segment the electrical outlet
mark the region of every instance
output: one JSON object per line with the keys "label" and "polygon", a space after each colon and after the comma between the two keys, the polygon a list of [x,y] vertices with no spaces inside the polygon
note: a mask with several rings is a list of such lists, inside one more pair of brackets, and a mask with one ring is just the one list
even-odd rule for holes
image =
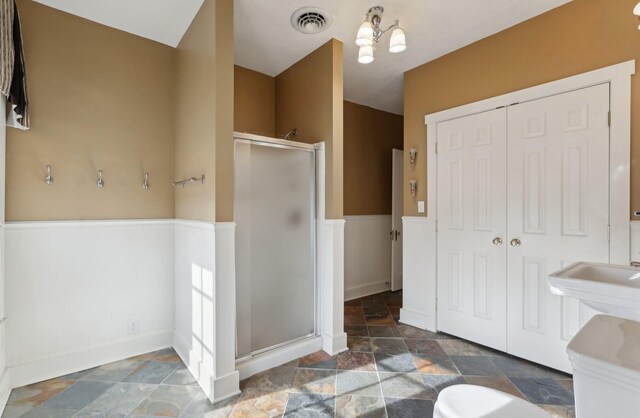
{"label": "electrical outlet", "polygon": [[138,334],[140,331],[139,320],[137,319],[129,319],[127,322],[127,334],[131,335],[134,334]]}

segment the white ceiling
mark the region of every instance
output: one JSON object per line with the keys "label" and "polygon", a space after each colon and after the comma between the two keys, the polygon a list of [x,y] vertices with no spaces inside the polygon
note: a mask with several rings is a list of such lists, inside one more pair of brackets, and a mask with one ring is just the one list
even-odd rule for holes
{"label": "white ceiling", "polygon": [[159,42],[170,46],[176,47],[193,20],[204,0],[35,0],[46,5],[87,19],[108,26]]}
{"label": "white ceiling", "polygon": [[[346,100],[399,114],[403,114],[403,72],[566,3],[571,0],[288,0],[235,0],[235,60],[236,64],[274,77],[333,37],[344,42],[344,96]],[[357,29],[368,9],[378,3],[385,8],[381,26],[386,27],[398,19],[407,36],[407,50],[399,54],[388,53],[388,34],[384,36],[375,54],[375,61],[367,65],[357,63],[357,47],[354,42]],[[312,35],[301,34],[290,25],[290,16],[297,9],[305,6],[316,6],[324,9],[333,17],[333,24],[323,33]]]}
{"label": "white ceiling", "polygon": [[[235,0],[235,63],[274,77],[333,37],[344,42],[344,96],[346,100],[399,114],[403,113],[403,72],[566,3],[571,0]],[[175,47],[180,42],[204,0],[35,0],[41,3],[84,18]],[[357,63],[357,48],[354,42],[356,32],[367,10],[378,3],[385,8],[382,24],[385,28],[397,18],[407,34],[407,50],[399,54],[388,53],[388,34],[384,36],[377,49],[374,63],[364,65]],[[303,6],[315,6],[325,9],[333,19],[332,25],[323,33],[312,35],[302,34],[291,27],[290,15]]]}

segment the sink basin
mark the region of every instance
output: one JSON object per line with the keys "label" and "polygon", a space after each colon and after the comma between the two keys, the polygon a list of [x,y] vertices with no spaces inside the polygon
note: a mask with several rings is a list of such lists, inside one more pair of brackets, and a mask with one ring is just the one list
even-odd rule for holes
{"label": "sink basin", "polygon": [[578,262],[550,275],[548,281],[553,294],[575,298],[580,300],[587,305],[594,309],[607,314],[640,322],[640,269],[635,267],[585,262]]}

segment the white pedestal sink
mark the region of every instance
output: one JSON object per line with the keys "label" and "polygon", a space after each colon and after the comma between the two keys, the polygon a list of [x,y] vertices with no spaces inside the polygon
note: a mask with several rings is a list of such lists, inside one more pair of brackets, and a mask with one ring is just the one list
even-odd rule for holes
{"label": "white pedestal sink", "polygon": [[578,299],[587,305],[608,315],[596,315],[574,336],[567,348],[573,371],[577,418],[602,418],[606,417],[627,418],[640,418],[640,268],[584,262],[579,262],[550,275],[548,280],[552,293]]}
{"label": "white pedestal sink", "polygon": [[578,262],[550,275],[548,280],[552,293],[578,299],[594,309],[607,314],[640,322],[640,269],[635,267],[583,262]]}

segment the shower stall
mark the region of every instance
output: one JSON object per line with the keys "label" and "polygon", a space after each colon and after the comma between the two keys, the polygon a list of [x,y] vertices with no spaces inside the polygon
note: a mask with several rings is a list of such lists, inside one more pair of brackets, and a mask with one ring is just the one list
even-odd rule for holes
{"label": "shower stall", "polygon": [[318,336],[318,294],[316,250],[316,218],[317,196],[316,151],[313,145],[248,135],[235,135],[235,161],[234,194],[236,234],[236,358],[241,362]]}

